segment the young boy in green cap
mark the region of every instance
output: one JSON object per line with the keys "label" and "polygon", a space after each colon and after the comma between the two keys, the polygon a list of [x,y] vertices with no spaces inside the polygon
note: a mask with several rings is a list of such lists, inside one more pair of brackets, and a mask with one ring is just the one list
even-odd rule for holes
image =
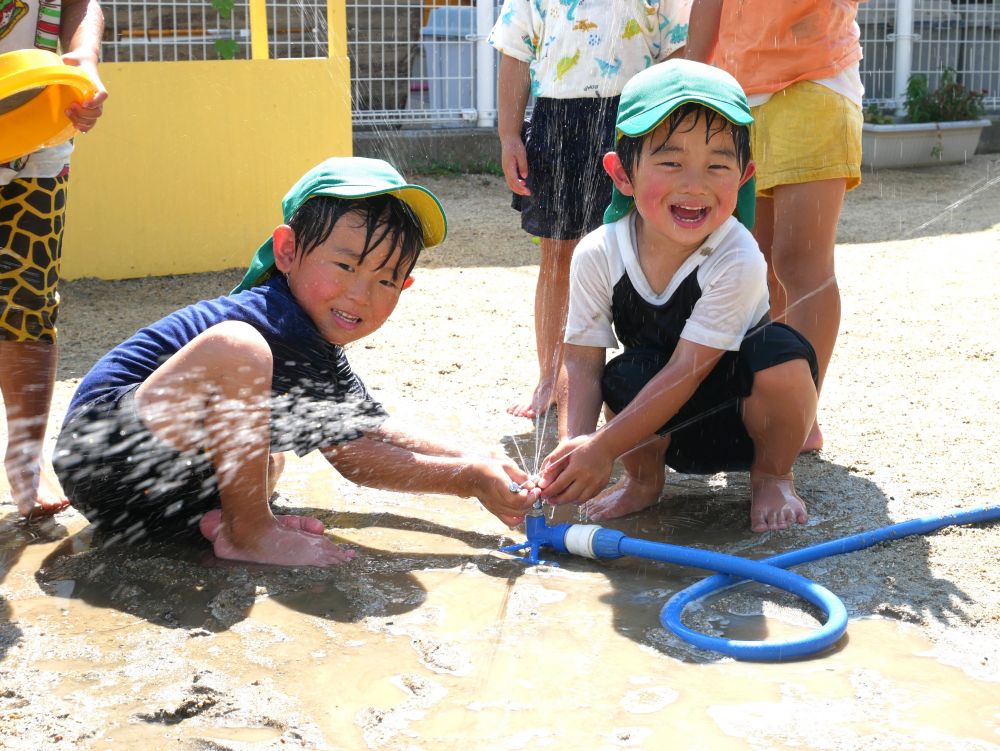
{"label": "young boy in green cap", "polygon": [[325,566],[347,562],[354,554],[327,540],[321,520],[299,516],[274,517],[267,503],[282,466],[280,452],[293,450],[301,456],[317,448],[342,475],[360,484],[399,491],[476,496],[488,510],[512,527],[519,522],[538,491],[513,490],[513,483],[530,487],[527,476],[508,461],[464,457],[460,451],[405,434],[384,421],[387,415],[349,365],[343,347],[377,330],[391,315],[422,249],[443,241],[447,223],[438,199],[426,188],[409,184],[385,161],[336,157],[322,163],[301,178],[283,199],[284,221],[258,251],[245,278],[232,295],[190,305],[141,330],[103,357],[81,382],[73,398],[55,452],[54,465],[69,499],[110,541],[154,539],[198,528],[220,558],[276,564]]}
{"label": "young boy in green cap", "polygon": [[[631,78],[622,93],[616,122],[617,146],[603,162],[615,185],[604,226],[583,239],[573,259],[565,360],[568,379],[564,441],[545,459],[539,482],[543,497],[551,503],[585,503],[584,510],[593,520],[617,517],[657,503],[663,491],[665,465],[685,473],[749,470],[751,479],[751,528],[759,532],[807,522],[806,506],[795,490],[791,467],[813,422],[816,405],[816,358],[810,343],[790,326],[769,322],[765,262],[752,235],[754,196],[748,128],[753,118],[737,80],[716,68],[685,60],[672,60],[651,67]],[[621,457],[625,473],[616,485],[606,488],[615,459]],[[625,351],[605,365],[605,351],[620,344]],[[595,431],[602,403],[607,423]]]}

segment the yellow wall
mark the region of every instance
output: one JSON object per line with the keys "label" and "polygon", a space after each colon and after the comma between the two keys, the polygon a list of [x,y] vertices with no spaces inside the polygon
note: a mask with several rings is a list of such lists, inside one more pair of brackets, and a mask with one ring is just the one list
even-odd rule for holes
{"label": "yellow wall", "polygon": [[348,60],[345,53],[330,59],[104,63],[100,70],[110,95],[103,116],[93,132],[77,138],[72,161],[62,268],[63,278],[95,277],[110,279],[219,270],[244,265],[281,218],[280,198],[305,171],[326,157],[351,155],[352,142]]}

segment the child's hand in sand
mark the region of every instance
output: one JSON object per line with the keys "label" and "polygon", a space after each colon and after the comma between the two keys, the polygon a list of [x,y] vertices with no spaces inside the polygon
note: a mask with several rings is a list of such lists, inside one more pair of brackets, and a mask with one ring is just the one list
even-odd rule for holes
{"label": "child's hand in sand", "polygon": [[608,457],[591,435],[583,435],[563,441],[543,462],[538,483],[544,500],[554,505],[569,503],[581,503],[591,499],[605,488],[612,472],[614,457]]}

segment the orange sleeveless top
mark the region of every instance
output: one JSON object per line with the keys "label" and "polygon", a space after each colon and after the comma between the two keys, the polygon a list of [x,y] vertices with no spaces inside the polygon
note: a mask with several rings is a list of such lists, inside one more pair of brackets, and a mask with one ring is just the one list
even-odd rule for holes
{"label": "orange sleeveless top", "polygon": [[723,6],[715,64],[735,77],[748,95],[776,92],[798,81],[828,78],[861,59],[860,30],[855,20],[860,0],[726,0]]}

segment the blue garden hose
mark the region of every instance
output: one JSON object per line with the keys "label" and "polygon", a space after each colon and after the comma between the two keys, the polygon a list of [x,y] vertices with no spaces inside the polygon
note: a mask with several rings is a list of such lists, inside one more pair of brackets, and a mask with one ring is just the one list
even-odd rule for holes
{"label": "blue garden hose", "polygon": [[[627,537],[624,533],[594,525],[566,524],[547,526],[540,504],[526,518],[527,543],[501,548],[506,552],[529,549],[528,562],[540,563],[539,553],[542,548],[594,558],[618,558],[627,555],[720,572],[679,592],[668,601],[660,613],[661,624],[692,645],[744,660],[761,661],[782,661],[815,654],[834,644],[847,629],[847,611],[840,599],[827,589],[797,574],[784,570],[792,566],[870,547],[880,543],[918,534],[928,534],[947,526],[964,525],[1000,519],[1000,506],[985,507],[939,516],[920,518],[833,540],[757,561],[720,553]],[[710,636],[687,628],[681,621],[684,609],[692,603],[714,592],[750,579],[774,586],[807,600],[822,610],[826,619],[822,626],[805,637],[780,641],[761,642],[733,640]]]}

